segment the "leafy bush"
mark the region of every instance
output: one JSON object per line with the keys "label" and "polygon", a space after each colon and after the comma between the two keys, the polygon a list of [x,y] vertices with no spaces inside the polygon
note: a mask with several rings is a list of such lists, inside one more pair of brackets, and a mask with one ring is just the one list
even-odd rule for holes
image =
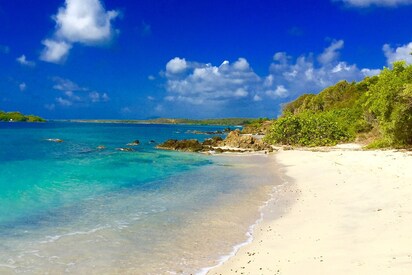
{"label": "leafy bush", "polygon": [[384,139],[393,146],[412,145],[412,65],[407,65],[402,61],[393,63],[393,69],[385,68],[380,74],[377,82],[370,86],[367,96],[367,100],[364,104],[376,119],[377,123],[383,134]]}
{"label": "leafy bush", "polygon": [[289,113],[275,121],[272,126],[269,133],[265,138],[268,143],[308,146],[319,146],[334,145],[340,142],[350,140],[354,138],[354,132],[345,121],[339,116],[339,112],[330,111],[317,113],[309,112],[305,112],[295,115]]}

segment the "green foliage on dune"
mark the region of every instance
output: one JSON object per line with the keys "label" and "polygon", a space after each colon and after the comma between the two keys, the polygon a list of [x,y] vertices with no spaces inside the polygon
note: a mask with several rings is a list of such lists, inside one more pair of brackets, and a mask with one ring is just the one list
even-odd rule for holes
{"label": "green foliage on dune", "polygon": [[274,122],[270,131],[266,136],[266,140],[275,141],[273,142],[291,145],[312,146],[322,146],[333,145],[339,142],[351,140],[353,137],[353,132],[339,115],[338,113],[332,111],[315,113],[306,111],[295,115],[288,113]]}
{"label": "green foliage on dune", "polygon": [[365,105],[376,120],[379,127],[383,134],[383,139],[387,141],[389,144],[402,146],[412,144],[412,65],[407,65],[403,62],[396,62],[391,70],[386,68],[382,71],[377,82],[371,86],[368,92],[367,100]]}
{"label": "green foliage on dune", "polygon": [[0,111],[0,121],[4,121],[11,122],[9,121],[16,122],[44,122],[46,121],[42,118],[37,116],[31,115],[24,115],[19,112],[8,112]]}
{"label": "green foliage on dune", "polygon": [[284,106],[282,116],[274,121],[266,137],[266,141],[275,144],[283,144],[309,146],[333,145],[341,142],[353,140],[361,134],[372,136],[374,140],[372,147],[402,146],[412,146],[412,65],[408,65],[404,62],[395,62],[392,69],[386,68],[377,76],[366,78],[358,83],[342,81],[325,89],[318,94],[305,94]]}

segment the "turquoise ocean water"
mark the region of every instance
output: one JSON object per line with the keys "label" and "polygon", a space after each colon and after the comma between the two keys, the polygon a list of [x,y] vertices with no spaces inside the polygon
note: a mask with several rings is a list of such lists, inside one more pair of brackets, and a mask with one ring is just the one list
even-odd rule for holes
{"label": "turquoise ocean water", "polygon": [[[236,244],[245,241],[248,228],[259,216],[258,208],[268,198],[268,194],[276,181],[276,173],[261,169],[268,160],[264,155],[253,159],[234,157],[216,157],[199,154],[172,152],[157,150],[151,141],[162,142],[170,138],[194,138],[203,139],[211,136],[190,134],[192,130],[205,131],[221,130],[225,127],[213,126],[100,124],[50,122],[41,124],[0,123],[0,274],[10,274],[23,272],[56,274],[66,272],[96,274],[128,273],[133,274],[152,274],[195,273],[205,267],[216,265],[221,257],[231,252]],[[136,139],[140,141],[134,152],[123,152],[115,149],[122,147]],[[46,141],[55,138],[65,140],[61,143]],[[98,150],[98,145],[104,145],[106,149]]]}

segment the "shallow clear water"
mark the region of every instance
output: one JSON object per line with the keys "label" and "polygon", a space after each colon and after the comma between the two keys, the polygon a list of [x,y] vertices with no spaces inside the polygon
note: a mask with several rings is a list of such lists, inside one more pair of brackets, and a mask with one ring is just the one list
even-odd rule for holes
{"label": "shallow clear water", "polygon": [[[64,123],[26,124],[14,123],[0,123],[0,273],[28,272],[33,273],[125,273],[136,274],[193,273],[204,267],[216,264],[220,256],[229,253],[234,245],[245,240],[245,233],[258,216],[258,207],[268,198],[268,194],[276,181],[274,172],[264,169],[267,157],[215,157],[198,154],[172,152],[156,150],[150,141],[162,142],[169,138],[205,138],[210,136],[188,134],[193,130],[210,131],[224,128],[207,126],[100,124]],[[135,147],[136,152],[123,152],[115,150],[136,139],[140,140],[140,145]],[[62,143],[49,142],[50,137],[62,139]],[[104,145],[107,149],[97,150],[98,145]]]}

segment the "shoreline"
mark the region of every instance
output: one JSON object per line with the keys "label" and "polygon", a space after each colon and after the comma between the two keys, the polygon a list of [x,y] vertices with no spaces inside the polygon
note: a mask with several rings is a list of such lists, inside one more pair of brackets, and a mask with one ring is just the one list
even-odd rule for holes
{"label": "shoreline", "polygon": [[[216,261],[216,263],[210,266],[204,267],[195,272],[196,275],[205,275],[220,267],[232,258],[236,256],[239,251],[246,246],[250,245],[254,240],[254,233],[261,224],[266,219],[268,215],[273,219],[280,218],[294,202],[296,194],[290,194],[285,190],[291,188],[294,184],[293,180],[284,173],[285,167],[277,162],[276,159],[275,154],[269,154],[264,151],[235,151],[231,152],[226,152],[219,154],[210,154],[219,159],[220,157],[227,158],[241,158],[239,159],[250,158],[263,157],[267,158],[264,164],[266,169],[276,170],[273,172],[276,176],[276,180],[271,183],[272,187],[268,195],[268,199],[266,200],[256,209],[258,218],[249,226],[247,232],[245,232],[245,239],[242,241],[234,244],[231,251],[225,255],[221,255]],[[268,206],[272,203],[280,204],[274,209],[272,209]],[[268,213],[269,209],[272,213]]]}
{"label": "shoreline", "polygon": [[[239,251],[246,246],[250,245],[254,240],[254,232],[262,223],[268,217],[264,217],[270,213],[267,213],[270,204],[276,201],[281,201],[282,208],[276,208],[275,213],[271,213],[270,217],[275,219],[280,217],[284,211],[284,208],[291,206],[288,204],[293,204],[294,202],[289,193],[284,197],[286,187],[288,190],[291,184],[293,187],[293,181],[281,171],[285,169],[280,164],[276,163],[274,155],[266,156],[271,159],[266,162],[267,168],[271,168],[271,166],[275,165],[277,177],[281,180],[281,184],[275,184],[269,194],[269,198],[261,204],[257,210],[259,216],[254,223],[249,226],[248,230],[245,234],[246,240],[237,244],[233,245],[231,253],[221,256],[213,266],[205,267],[194,273],[197,275],[205,275],[220,267],[232,258],[236,256]],[[223,155],[230,155],[234,157],[255,156],[267,155],[261,151],[256,152],[247,152],[246,155],[243,153],[224,153]],[[223,156],[221,155],[215,155],[218,157]]]}
{"label": "shoreline", "polygon": [[[288,194],[283,199],[291,198],[294,202],[276,201],[276,193],[268,202],[262,213],[262,220],[256,223],[251,237],[252,241],[244,244],[238,249],[235,255],[208,270],[207,274],[304,274],[310,269],[316,274],[408,274],[412,268],[412,233],[408,233],[412,225],[412,203],[408,200],[412,195],[412,173],[408,168],[412,167],[412,155],[408,152],[397,152],[393,150],[381,151],[361,151],[348,148],[336,148],[327,152],[302,150],[280,151],[273,155],[287,178],[291,178],[290,185],[284,191]],[[283,207],[285,211],[279,215],[279,206]]]}

